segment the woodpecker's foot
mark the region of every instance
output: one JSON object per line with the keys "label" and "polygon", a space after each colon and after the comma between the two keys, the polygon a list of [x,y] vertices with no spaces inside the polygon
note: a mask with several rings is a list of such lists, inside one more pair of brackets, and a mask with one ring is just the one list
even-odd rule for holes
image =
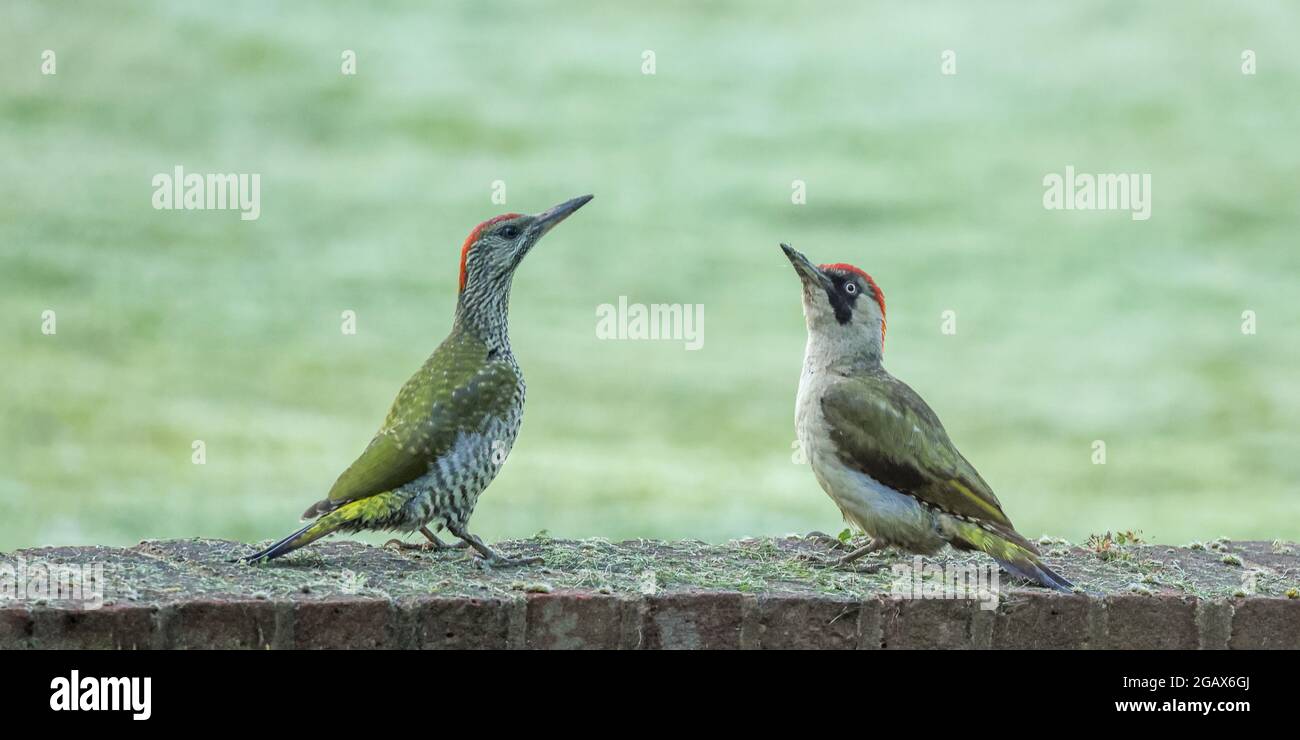
{"label": "woodpecker's foot", "polygon": [[875,573],[881,570],[883,563],[871,563],[865,564],[852,561],[845,562],[845,558],[822,558],[812,555],[802,555],[799,559],[809,562],[812,567],[866,574]]}
{"label": "woodpecker's foot", "polygon": [[463,529],[455,529],[448,525],[449,530],[469,546],[473,548],[480,556],[476,562],[480,567],[491,568],[505,568],[539,564],[543,562],[543,558],[539,557],[511,558],[500,555],[489,547],[478,537],[469,533]]}
{"label": "woodpecker's foot", "polygon": [[499,568],[509,568],[540,564],[544,562],[542,557],[509,558],[498,554],[491,557],[483,557],[477,558],[475,562],[478,566],[486,569]]}
{"label": "woodpecker's foot", "polygon": [[851,562],[845,563],[843,557],[831,564],[830,568],[855,573],[869,574],[879,572],[884,565],[877,563],[862,564]]}
{"label": "woodpecker's foot", "polygon": [[426,552],[463,549],[469,546],[468,542],[462,541],[453,544],[449,544],[444,542],[425,526],[419,530],[426,538],[428,542],[420,543],[408,543],[394,538],[385,543],[385,547],[395,547],[400,550],[414,550]]}
{"label": "woodpecker's foot", "polygon": [[886,545],[878,538],[874,538],[865,545],[847,554],[840,558],[838,564],[841,566],[846,566],[866,555],[872,553],[882,550]]}
{"label": "woodpecker's foot", "polygon": [[444,542],[404,542],[394,538],[382,544],[387,548],[395,548],[399,550],[415,550],[421,553],[438,553],[443,550],[461,550],[469,546],[461,544],[449,545]]}
{"label": "woodpecker's foot", "polygon": [[543,557],[534,557],[512,558],[498,554],[481,541],[477,536],[470,535],[469,543],[481,556],[476,560],[476,564],[484,568],[508,568],[539,564],[543,563]]}
{"label": "woodpecker's foot", "polygon": [[832,550],[844,549],[844,543],[835,537],[819,531],[813,531],[806,534],[802,539],[825,545]]}
{"label": "woodpecker's foot", "polygon": [[826,559],[814,554],[800,554],[799,559],[807,561],[818,567],[846,570],[857,573],[877,573],[884,565],[880,563],[864,564],[857,564],[857,561],[865,555],[883,550],[886,546],[880,540],[876,539],[864,546],[846,554],[842,557]]}

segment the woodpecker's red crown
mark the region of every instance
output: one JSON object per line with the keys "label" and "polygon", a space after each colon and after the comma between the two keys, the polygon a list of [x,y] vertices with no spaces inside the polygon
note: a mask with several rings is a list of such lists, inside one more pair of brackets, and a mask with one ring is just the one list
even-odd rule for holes
{"label": "woodpecker's red crown", "polygon": [[515,213],[507,213],[489,219],[481,223],[470,232],[462,247],[459,272],[459,289],[463,291],[466,284],[466,266],[469,252],[471,248],[477,241],[482,231],[495,223],[514,218],[518,218],[521,214]]}

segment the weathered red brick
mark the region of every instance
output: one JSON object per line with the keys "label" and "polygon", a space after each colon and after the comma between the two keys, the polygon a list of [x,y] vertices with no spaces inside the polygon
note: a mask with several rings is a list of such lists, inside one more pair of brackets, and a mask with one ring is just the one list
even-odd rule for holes
{"label": "weathered red brick", "polygon": [[574,591],[559,591],[552,593],[530,595],[527,600],[526,646],[531,649],[615,649],[635,646],[635,638],[626,636],[625,619],[635,619],[636,605],[622,597]]}
{"label": "weathered red brick", "polygon": [[1198,604],[1196,610],[1196,619],[1198,630],[1198,645],[1201,650],[1228,649],[1232,630],[1233,606],[1227,599],[1202,599]]}
{"label": "weathered red brick", "polygon": [[394,622],[391,603],[386,599],[346,597],[336,597],[315,601],[301,601],[295,604],[293,624],[294,646],[300,649],[370,649],[394,647]]}
{"label": "weathered red brick", "polygon": [[1106,627],[1105,647],[1116,649],[1196,649],[1199,644],[1199,631],[1196,619],[1196,603],[1194,599],[1171,594],[1118,594],[1105,597]]}
{"label": "weathered red brick", "polygon": [[993,611],[980,608],[980,602],[972,599],[909,599],[891,598],[882,602],[881,649],[947,649],[988,647]]}
{"label": "weathered red brick", "polygon": [[30,612],[26,607],[16,606],[0,607],[0,650],[28,648],[32,640],[34,627]]}
{"label": "weathered red brick", "polygon": [[166,647],[185,649],[261,649],[273,646],[276,638],[277,620],[275,603],[263,600],[225,599],[210,598],[178,603],[166,608],[161,616]]}
{"label": "weathered red brick", "polygon": [[1011,649],[1074,649],[1088,647],[1090,599],[1084,595],[1071,596],[1047,594],[1016,596],[1003,601],[993,618],[992,647]]}
{"label": "weathered red brick", "polygon": [[741,647],[741,634],[744,616],[744,595],[733,592],[687,591],[647,597],[640,647],[644,649],[735,649]]}
{"label": "weathered red brick", "polygon": [[34,625],[33,645],[51,649],[145,649],[153,647],[156,607],[124,604],[104,606],[98,609],[72,609],[38,608],[31,613]]}
{"label": "weathered red brick", "polygon": [[516,626],[516,621],[522,622],[524,602],[497,598],[429,597],[406,600],[399,603],[411,628],[411,646],[426,649],[503,649],[517,647],[522,641],[522,624]]}
{"label": "weathered red brick", "polygon": [[860,643],[860,621],[864,611],[878,609],[875,601],[864,603],[823,597],[784,595],[758,598],[751,617],[753,625],[747,646],[762,649],[856,649]]}
{"label": "weathered red brick", "polygon": [[1237,601],[1233,618],[1229,647],[1233,649],[1300,649],[1300,599],[1272,598],[1256,596]]}

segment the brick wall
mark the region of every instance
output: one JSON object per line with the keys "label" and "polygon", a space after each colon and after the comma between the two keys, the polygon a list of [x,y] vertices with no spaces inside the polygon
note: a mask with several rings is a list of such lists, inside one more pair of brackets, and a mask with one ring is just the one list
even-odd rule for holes
{"label": "brick wall", "polygon": [[[695,542],[629,542],[533,540],[500,543],[505,552],[542,555],[547,564],[520,569],[484,570],[462,553],[406,553],[344,541],[318,546],[256,568],[230,561],[252,547],[210,539],[146,542],[131,548],[81,547],[35,549],[0,555],[0,573],[37,575],[73,566],[98,581],[104,602],[96,608],[57,598],[58,594],[0,592],[0,648],[863,648],[1300,648],[1300,558],[1290,543],[1217,541],[1189,548],[1142,545],[1091,548],[1044,541],[1048,562],[1080,587],[1076,594],[1059,594],[1002,578],[995,609],[969,599],[901,598],[895,584],[913,559],[891,554],[871,558],[858,573],[827,568],[817,562],[837,554],[825,541],[790,538],[736,541],[722,546]],[[979,566],[981,556],[950,554],[925,561],[931,565]]]}

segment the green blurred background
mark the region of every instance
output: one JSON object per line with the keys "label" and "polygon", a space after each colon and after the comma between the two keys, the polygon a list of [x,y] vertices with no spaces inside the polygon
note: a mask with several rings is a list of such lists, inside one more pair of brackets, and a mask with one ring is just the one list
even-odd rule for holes
{"label": "green blurred background", "polygon": [[[1300,62],[1296,3],[895,4],[665,3],[599,7],[576,3],[60,3],[5,0],[0,22],[0,548],[203,535],[254,541],[284,534],[366,445],[399,387],[446,334],[453,308],[459,244],[475,223],[504,210],[537,211],[579,193],[598,198],[547,238],[519,270],[513,294],[512,339],[530,385],[525,423],[509,463],[481,501],[472,524],[487,539],[532,535],[721,539],[843,527],[806,466],[793,463],[793,406],[805,337],[796,279],[776,243],[788,240],[819,262],[854,262],[874,274],[889,300],[886,366],[926,397],[1024,532],[1077,538],[1108,529],[1136,529],[1167,543],[1218,536],[1300,539],[1300,305]],[[1155,196],[1149,222],[1119,212],[1044,211],[1042,178],[1069,165],[1081,172],[1151,172]],[[154,211],[151,178],[180,164],[188,171],[261,173],[262,218],[245,223],[232,211]],[[630,301],[705,305],[705,348],[687,353],[680,342],[597,341],[596,305]],[[342,50],[356,50],[358,75],[340,75]],[[957,51],[957,75],[940,75],[942,50]],[[42,50],[57,52],[57,75],[39,74]],[[1258,75],[1241,74],[1242,50],[1256,51]],[[807,205],[791,204],[791,181],[807,182]],[[57,335],[41,334],[43,310],[57,311]],[[506,207],[490,202],[492,181],[507,183]],[[357,312],[357,335],[340,332],[342,311]],[[940,333],[943,311],[957,312],[957,334]],[[191,464],[192,441],[206,442],[207,464]],[[1244,310],[1257,312],[1258,334],[1240,331]],[[1107,443],[1107,464],[1092,464],[1092,441]],[[655,51],[656,75],[642,75],[643,51]]]}

